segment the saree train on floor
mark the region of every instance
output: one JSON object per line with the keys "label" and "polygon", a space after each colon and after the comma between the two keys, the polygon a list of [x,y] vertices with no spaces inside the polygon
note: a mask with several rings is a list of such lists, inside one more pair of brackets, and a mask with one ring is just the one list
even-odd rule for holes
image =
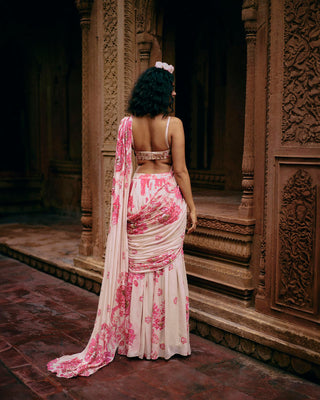
{"label": "saree train on floor", "polygon": [[189,332],[189,299],[183,252],[183,245],[186,223],[186,205],[172,172],[157,174],[135,173],[132,178],[132,117],[126,117],[120,122],[117,143],[113,182],[110,227],[106,247],[104,276],[102,282],[97,314],[92,334],[86,348],[80,353],[60,357],[49,362],[47,366],[49,371],[56,373],[60,377],[70,378],[78,375],[89,376],[113,360],[117,351],[122,355],[151,359],[162,357],[168,360],[173,354],[190,355]]}

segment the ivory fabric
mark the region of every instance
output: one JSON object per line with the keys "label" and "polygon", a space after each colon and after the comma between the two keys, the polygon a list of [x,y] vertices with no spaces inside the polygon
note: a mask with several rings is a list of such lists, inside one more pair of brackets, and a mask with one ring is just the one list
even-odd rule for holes
{"label": "ivory fabric", "polygon": [[160,357],[169,358],[175,354],[190,355],[189,332],[189,308],[188,289],[182,248],[186,223],[186,205],[172,173],[156,174],[136,174],[132,177],[131,147],[132,143],[132,117],[124,117],[120,123],[118,135],[113,179],[110,226],[106,248],[104,273],[96,318],[92,334],[86,347],[82,352],[72,355],[66,355],[51,361],[47,364],[48,370],[55,373],[60,377],[89,376],[113,360],[116,352],[125,356],[152,359]]}

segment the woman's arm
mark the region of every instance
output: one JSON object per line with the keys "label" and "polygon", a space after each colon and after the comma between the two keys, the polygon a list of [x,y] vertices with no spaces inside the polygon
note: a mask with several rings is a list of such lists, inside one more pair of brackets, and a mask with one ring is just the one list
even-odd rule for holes
{"label": "woman's arm", "polygon": [[189,209],[190,213],[189,215],[191,220],[191,227],[188,228],[187,233],[193,232],[196,228],[197,221],[197,217],[195,205],[193,199],[191,187],[189,174],[186,166],[185,157],[185,138],[183,126],[182,121],[175,117],[171,119],[169,134],[171,132],[171,143],[172,159],[174,175]]}

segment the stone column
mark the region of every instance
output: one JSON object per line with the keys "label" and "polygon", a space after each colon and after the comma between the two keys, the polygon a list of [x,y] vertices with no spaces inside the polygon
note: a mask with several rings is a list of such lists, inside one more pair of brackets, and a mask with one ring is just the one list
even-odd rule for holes
{"label": "stone column", "polygon": [[253,200],[254,178],[254,121],[255,99],[254,93],[255,89],[255,58],[256,36],[257,27],[256,14],[256,0],[244,0],[242,11],[242,16],[246,33],[247,51],[247,65],[246,88],[245,122],[244,145],[242,167],[242,173],[243,177],[242,182],[242,189],[243,191],[241,203],[239,209],[239,214],[244,217],[251,218],[253,214]]}
{"label": "stone column", "polygon": [[102,140],[103,144],[101,150],[103,158],[102,165],[103,170],[104,224],[105,231],[103,235],[105,239],[108,236],[106,231],[109,224],[110,214],[112,182],[117,135],[120,121],[126,113],[127,100],[133,84],[134,68],[135,63],[134,56],[134,0],[103,0],[103,11],[104,39],[103,54],[103,74],[104,106],[103,115],[104,131]]}
{"label": "stone column", "polygon": [[137,43],[139,55],[140,69],[140,73],[144,72],[150,65],[150,57],[153,39],[151,35],[145,32],[137,34]]}
{"label": "stone column", "polygon": [[89,84],[89,56],[88,52],[89,48],[88,44],[90,25],[90,17],[93,0],[76,0],[76,4],[80,15],[80,21],[82,32],[82,181],[81,204],[81,214],[82,232],[80,241],[79,252],[81,255],[88,256],[92,254],[92,197],[90,179],[90,160],[89,137],[89,92],[88,88]]}

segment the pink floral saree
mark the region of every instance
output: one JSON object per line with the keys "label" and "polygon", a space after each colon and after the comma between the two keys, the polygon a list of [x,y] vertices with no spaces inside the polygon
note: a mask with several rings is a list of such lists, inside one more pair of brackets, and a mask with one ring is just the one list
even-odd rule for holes
{"label": "pink floral saree", "polygon": [[186,222],[186,205],[172,172],[159,174],[143,174],[135,173],[132,178],[132,118],[126,117],[121,120],[118,134],[112,191],[111,218],[106,248],[104,273],[96,318],[92,334],[86,347],[81,353],[66,355],[51,361],[47,364],[48,370],[55,373],[60,377],[89,376],[113,360],[117,351],[124,356],[152,359],[162,357],[168,360],[173,354],[190,355],[189,332],[189,307],[188,290],[183,253],[183,244]]}

